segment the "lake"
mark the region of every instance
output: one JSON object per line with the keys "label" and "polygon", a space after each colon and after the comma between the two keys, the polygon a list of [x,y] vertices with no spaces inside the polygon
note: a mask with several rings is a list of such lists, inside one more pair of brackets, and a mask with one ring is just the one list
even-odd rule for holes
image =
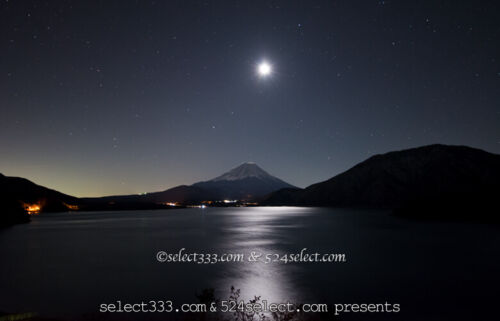
{"label": "lake", "polygon": [[[34,312],[44,316],[78,320],[119,318],[129,320],[138,319],[137,315],[105,315],[98,312],[100,303],[171,300],[176,304],[198,302],[194,294],[213,287],[217,298],[227,299],[231,285],[241,290],[242,298],[247,299],[257,295],[270,302],[323,303],[396,303],[401,305],[400,313],[350,313],[341,315],[341,320],[498,320],[497,303],[500,280],[500,239],[498,226],[475,223],[452,223],[415,221],[393,217],[383,211],[288,207],[250,207],[246,208],[206,208],[142,211],[62,213],[35,216],[31,223],[0,230],[0,310],[15,313]],[[250,253],[275,254],[298,253],[305,247],[309,253],[344,253],[346,262],[295,262],[291,263],[235,262],[221,262],[214,264],[168,262],[160,263],[156,258],[158,250],[176,254],[183,247],[186,253]]]}

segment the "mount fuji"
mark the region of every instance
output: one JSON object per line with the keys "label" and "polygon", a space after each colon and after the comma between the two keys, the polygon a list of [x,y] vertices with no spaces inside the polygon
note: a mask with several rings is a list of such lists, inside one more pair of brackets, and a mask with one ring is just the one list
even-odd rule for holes
{"label": "mount fuji", "polygon": [[275,191],[285,188],[297,188],[292,185],[278,178],[271,175],[254,163],[250,162],[241,165],[211,180],[193,184],[192,186],[216,193],[218,199],[252,200],[260,198]]}
{"label": "mount fuji", "polygon": [[254,163],[248,162],[242,164],[219,176],[207,181],[198,182],[191,185],[181,185],[163,191],[148,193],[144,195],[134,195],[112,196],[97,198],[90,198],[83,200],[88,203],[99,206],[110,203],[123,204],[139,203],[152,204],[175,202],[186,204],[197,204],[203,201],[219,201],[228,200],[251,201],[258,201],[263,199],[268,195],[283,188],[294,189],[298,188],[278,178],[271,175]]}
{"label": "mount fuji", "polygon": [[196,183],[188,186],[184,185],[179,186],[160,192],[150,193],[144,196],[146,200],[153,202],[179,202],[189,204],[209,200],[216,201],[229,199],[251,201],[258,200],[271,193],[279,190],[283,188],[297,188],[292,185],[278,178],[271,175],[254,163],[248,162],[240,165],[221,175],[209,180]]}

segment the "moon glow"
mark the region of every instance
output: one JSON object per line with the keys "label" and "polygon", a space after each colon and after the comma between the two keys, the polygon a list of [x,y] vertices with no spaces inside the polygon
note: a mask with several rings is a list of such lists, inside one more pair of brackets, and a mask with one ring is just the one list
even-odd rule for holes
{"label": "moon glow", "polygon": [[270,75],[272,71],[272,68],[270,64],[266,62],[261,62],[258,66],[257,71],[260,77],[266,77]]}

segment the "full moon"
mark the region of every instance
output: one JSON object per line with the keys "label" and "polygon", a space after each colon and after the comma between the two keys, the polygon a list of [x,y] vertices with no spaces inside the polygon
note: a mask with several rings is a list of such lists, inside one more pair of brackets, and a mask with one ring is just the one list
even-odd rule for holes
{"label": "full moon", "polygon": [[261,77],[265,77],[271,74],[272,69],[270,64],[266,62],[263,62],[258,65],[258,73]]}

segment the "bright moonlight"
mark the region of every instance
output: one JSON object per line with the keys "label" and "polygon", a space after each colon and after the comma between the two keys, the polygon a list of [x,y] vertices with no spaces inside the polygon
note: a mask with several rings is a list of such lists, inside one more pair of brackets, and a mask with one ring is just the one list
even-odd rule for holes
{"label": "bright moonlight", "polygon": [[266,62],[263,62],[258,65],[258,72],[259,76],[264,77],[265,77],[271,74],[272,69],[270,64]]}

